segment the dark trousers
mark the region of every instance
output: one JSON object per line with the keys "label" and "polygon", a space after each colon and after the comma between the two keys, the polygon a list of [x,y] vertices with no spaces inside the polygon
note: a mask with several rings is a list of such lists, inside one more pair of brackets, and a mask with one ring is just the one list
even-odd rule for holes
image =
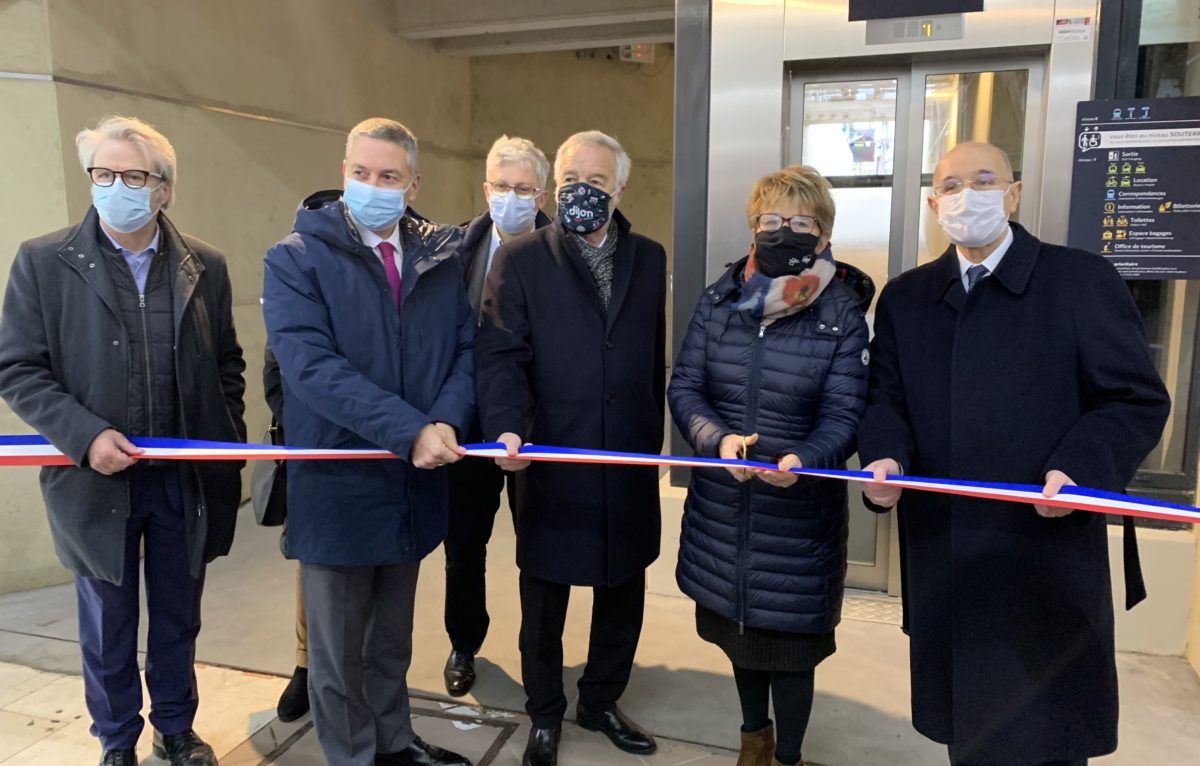
{"label": "dark trousers", "polygon": [[[458,651],[473,654],[478,652],[486,636],[490,623],[486,605],[486,548],[492,534],[495,518],[500,505],[500,494],[505,485],[505,474],[491,461],[471,457],[449,466],[449,525],[444,547],[446,563],[445,627],[453,648]],[[514,482],[510,479],[508,483],[509,510],[515,513]]]}
{"label": "dark trousers", "polygon": [[199,702],[194,671],[195,643],[201,624],[200,605],[204,579],[191,577],[183,504],[177,467],[137,467],[129,470],[131,515],[127,521],[123,579],[120,585],[85,577],[76,577],[80,640],[86,703],[93,722],[91,730],[106,750],[134,748],[145,723],[140,714],[143,702],[138,665],[139,585],[139,547],[144,543],[148,633],[145,677],[151,701],[150,722],[163,734],[175,734],[191,729]]}
{"label": "dark trousers", "polygon": [[[520,580],[522,618],[520,645],[524,686],[528,698],[526,708],[535,728],[550,728],[558,726],[565,715],[567,702],[563,689],[563,651],[562,640],[571,586],[542,580],[521,573]],[[627,686],[642,628],[645,594],[645,575],[644,571],[626,583],[613,588],[593,587],[593,605],[587,665],[578,684],[580,703],[595,711],[606,711],[613,708]]]}
{"label": "dark trousers", "polygon": [[397,753],[414,741],[406,676],[411,662],[414,605],[419,563],[372,566],[329,566],[301,563],[302,588],[308,631],[308,683],[314,726],[327,763],[342,766],[373,766],[377,754]]}

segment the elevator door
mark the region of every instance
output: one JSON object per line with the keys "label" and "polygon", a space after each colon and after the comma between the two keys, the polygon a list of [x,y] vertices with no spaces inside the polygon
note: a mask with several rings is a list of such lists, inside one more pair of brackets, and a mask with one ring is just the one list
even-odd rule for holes
{"label": "elevator door", "polygon": [[[949,245],[924,201],[932,192],[932,175],[939,156],[963,141],[988,141],[1006,150],[1013,164],[1014,180],[1024,181],[1022,204],[1015,217],[1035,234],[1040,184],[1043,60],[1030,58],[915,65],[877,70],[826,68],[816,72],[793,67],[790,78],[784,162],[812,165],[830,181],[837,210],[831,244],[835,258],[868,272],[879,291],[890,277],[939,257]],[[851,491],[848,586],[899,593],[892,514],[879,516],[866,509],[858,492]],[[872,323],[874,305],[866,318]]]}

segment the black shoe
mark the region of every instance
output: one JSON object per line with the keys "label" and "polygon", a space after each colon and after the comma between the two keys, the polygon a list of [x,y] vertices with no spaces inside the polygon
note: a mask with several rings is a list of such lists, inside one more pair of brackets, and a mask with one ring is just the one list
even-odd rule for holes
{"label": "black shoe", "polygon": [[308,673],[307,668],[297,666],[290,681],[280,697],[277,707],[277,716],[281,722],[294,722],[308,713],[310,709],[310,703],[307,683]]}
{"label": "black shoe", "polygon": [[106,750],[103,755],[101,760],[99,766],[137,766],[137,758],[135,750],[132,748],[122,749]]}
{"label": "black shoe", "polygon": [[472,766],[471,761],[463,756],[429,744],[417,737],[407,748],[396,753],[382,754],[376,754],[375,761],[376,766]]}
{"label": "black shoe", "polygon": [[656,743],[654,739],[626,717],[615,707],[608,711],[596,712],[591,711],[581,703],[577,706],[576,721],[580,727],[590,731],[597,731],[606,735],[618,749],[635,754],[649,754],[656,751]]}
{"label": "black shoe", "polygon": [[452,650],[446,662],[444,670],[444,677],[447,693],[453,697],[461,697],[470,691],[476,679],[476,675],[473,654]]}
{"label": "black shoe", "polygon": [[558,749],[561,735],[561,726],[550,728],[532,728],[529,737],[522,761],[522,766],[556,766]]}
{"label": "black shoe", "polygon": [[193,729],[177,734],[163,735],[157,731],[154,732],[153,751],[157,758],[170,761],[171,766],[218,766],[218,761],[212,748],[197,736]]}

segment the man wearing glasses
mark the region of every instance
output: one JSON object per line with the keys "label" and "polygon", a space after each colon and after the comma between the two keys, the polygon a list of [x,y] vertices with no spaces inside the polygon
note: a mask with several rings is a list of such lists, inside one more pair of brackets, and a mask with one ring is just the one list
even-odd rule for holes
{"label": "man wearing glasses", "polygon": [[[953,244],[939,260],[897,277],[883,291],[876,311],[867,409],[859,437],[860,457],[876,478],[903,473],[977,481],[1044,485],[1043,494],[1051,498],[1069,484],[1122,492],[1161,435],[1171,404],[1150,356],[1138,310],[1116,271],[1101,256],[1040,242],[1011,218],[1022,190],[1003,151],[989,144],[967,143],[949,152],[936,167],[930,207]],[[949,747],[951,764],[970,766],[995,764],[1075,766],[1117,749],[1118,700],[1107,526],[1102,514],[916,492],[868,483],[863,492],[877,511],[899,506],[904,584],[905,627],[910,637],[913,724],[919,732]],[[1125,592],[1127,609],[1144,597],[1132,525],[1126,524]]]}
{"label": "man wearing glasses", "polygon": [[520,569],[522,675],[532,727],[523,758],[524,766],[554,766],[567,702],[563,687],[563,633],[572,585],[592,587],[593,600],[588,662],[579,683],[578,725],[605,734],[620,749],[637,754],[653,753],[656,742],[620,712],[616,704],[627,686],[642,626],[646,568],[658,555],[661,529],[657,470],[645,467],[534,463],[515,458],[523,441],[580,448],[652,453],[661,451],[664,427],[666,258],[662,245],[635,233],[618,208],[630,175],[631,160],[616,140],[596,130],[571,135],[558,149],[554,165],[558,221],[499,248],[484,290],[477,349],[476,380],[484,437],[505,443],[510,457],[497,461],[502,469],[517,472],[517,562]]}
{"label": "man wearing glasses", "polygon": [[75,573],[85,695],[94,734],[102,741],[102,766],[135,766],[135,747],[144,726],[138,660],[140,554],[143,547],[149,624],[145,674],[150,697],[155,754],[176,766],[216,765],[215,753],[191,729],[199,702],[193,665],[206,563],[230,550],[241,489],[239,462],[203,461],[192,463],[138,460],[141,451],[127,437],[180,437],[229,442],[244,441],[242,355],[233,327],[231,286],[223,256],[209,245],[179,232],[163,212],[174,201],[176,154],[167,139],[151,126],[130,117],[111,117],[76,136],[80,161],[90,178],[93,203],[80,224],[21,245],[11,271],[0,326],[0,394],[16,414],[63,452],[73,465],[43,468],[41,482],[55,547],[62,563]]}
{"label": "man wearing glasses", "polygon": [[[445,625],[452,647],[443,672],[447,693],[456,697],[469,693],[476,679],[475,658],[485,639],[490,621],[486,606],[486,553],[505,482],[504,474],[492,461],[466,460],[449,466],[449,531],[445,542],[446,568]],[[464,240],[459,251],[464,267],[468,298],[473,311],[478,314],[485,279],[500,245],[552,223],[542,211],[549,196],[545,188],[550,166],[542,152],[530,140],[504,135],[495,141],[486,158],[483,192],[489,208],[466,225]],[[483,441],[480,429],[476,421],[467,442]],[[513,484],[508,483],[510,512],[514,507]]]}

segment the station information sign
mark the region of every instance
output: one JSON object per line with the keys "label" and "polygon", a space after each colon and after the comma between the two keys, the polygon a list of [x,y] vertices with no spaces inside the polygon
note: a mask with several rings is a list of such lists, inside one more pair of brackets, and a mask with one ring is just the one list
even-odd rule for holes
{"label": "station information sign", "polygon": [[1101,254],[1108,259],[1125,279],[1173,279],[1200,278],[1200,97],[1081,102],[1078,106],[1068,237],[1068,245]]}

